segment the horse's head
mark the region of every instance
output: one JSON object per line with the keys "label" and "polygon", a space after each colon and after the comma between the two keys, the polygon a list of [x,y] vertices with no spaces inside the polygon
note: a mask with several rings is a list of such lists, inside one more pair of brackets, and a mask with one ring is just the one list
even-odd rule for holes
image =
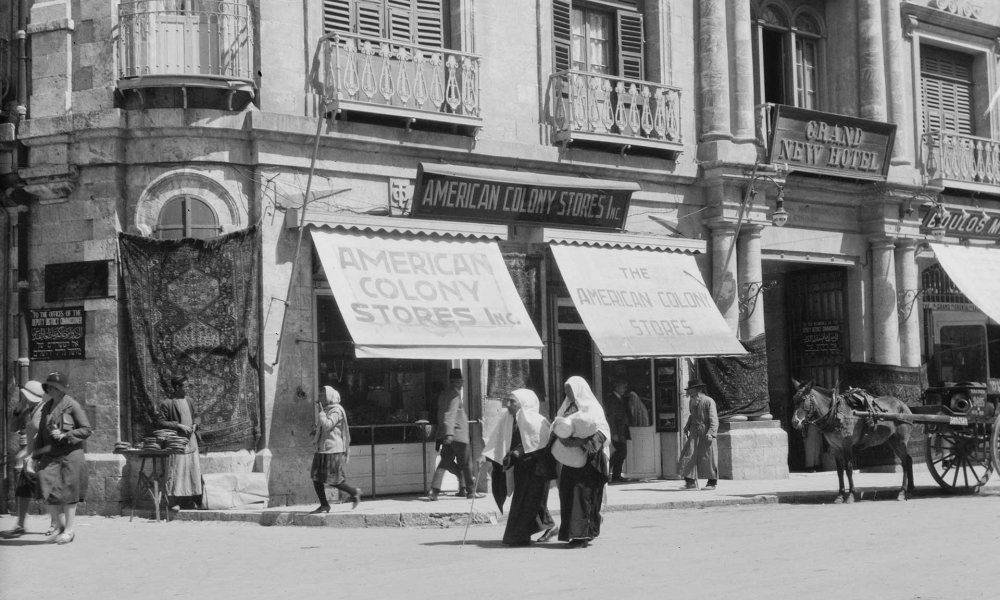
{"label": "horse's head", "polygon": [[802,430],[807,420],[815,409],[815,400],[813,397],[813,392],[814,381],[810,380],[804,383],[800,383],[793,378],[792,381],[795,391],[792,399],[793,405],[793,412],[791,420],[792,426],[798,430]]}

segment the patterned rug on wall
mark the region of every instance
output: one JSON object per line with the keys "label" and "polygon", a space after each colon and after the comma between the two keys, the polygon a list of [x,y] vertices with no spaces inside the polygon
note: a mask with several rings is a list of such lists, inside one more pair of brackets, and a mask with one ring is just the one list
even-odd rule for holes
{"label": "patterned rug on wall", "polygon": [[186,390],[200,416],[202,445],[213,451],[254,449],[260,434],[257,307],[259,280],[258,264],[259,232],[256,227],[210,240],[159,240],[121,233],[119,237],[120,257],[126,304],[129,371],[133,441],[143,437],[152,427],[156,406],[166,395],[169,381],[176,375],[187,375]]}

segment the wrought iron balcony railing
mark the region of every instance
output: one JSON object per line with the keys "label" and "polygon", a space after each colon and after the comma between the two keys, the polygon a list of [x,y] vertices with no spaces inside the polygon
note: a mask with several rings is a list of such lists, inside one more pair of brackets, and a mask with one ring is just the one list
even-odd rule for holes
{"label": "wrought iron balcony railing", "polygon": [[569,70],[557,72],[550,77],[547,116],[557,142],[583,141],[614,144],[620,146],[642,146],[676,152],[682,150],[681,127],[681,92],[680,88],[639,80],[633,80],[601,74]]}
{"label": "wrought iron balcony railing", "polygon": [[464,125],[477,129],[481,126],[479,77],[481,60],[479,56],[454,50],[336,32],[327,38],[321,47],[319,70],[314,81],[318,93],[332,102],[334,112],[363,112],[371,114],[402,117],[410,123],[417,119]]}
{"label": "wrought iron balcony railing", "polygon": [[979,185],[1000,186],[1000,140],[996,140],[952,132],[936,130],[922,135],[923,170],[929,181],[949,181],[959,185],[966,184],[972,187]]}
{"label": "wrought iron balcony railing", "polygon": [[195,79],[253,83],[253,22],[247,0],[222,1],[212,0],[137,0],[120,2],[119,7],[118,69],[119,83],[135,78],[169,77],[175,81]]}

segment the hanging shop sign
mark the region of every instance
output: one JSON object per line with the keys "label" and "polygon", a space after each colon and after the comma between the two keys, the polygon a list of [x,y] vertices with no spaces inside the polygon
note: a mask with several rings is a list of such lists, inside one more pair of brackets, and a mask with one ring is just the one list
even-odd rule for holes
{"label": "hanging shop sign", "polygon": [[769,144],[769,163],[786,165],[789,170],[860,179],[885,181],[896,130],[896,124],[880,122],[809,110],[783,105],[773,105]]}
{"label": "hanging shop sign", "polygon": [[1000,216],[981,212],[970,213],[964,210],[949,210],[943,216],[935,210],[928,210],[922,219],[922,227],[928,230],[935,226],[944,227],[946,236],[983,239],[1000,240]]}
{"label": "hanging shop sign", "polygon": [[53,309],[30,309],[29,348],[30,360],[43,361],[47,360],[80,359],[86,358],[85,347],[85,312],[82,306]]}
{"label": "hanging shop sign", "polygon": [[566,227],[618,231],[624,229],[632,193],[640,188],[633,182],[627,182],[558,176],[547,176],[531,173],[449,165],[432,165],[420,164],[411,207],[411,217]]}

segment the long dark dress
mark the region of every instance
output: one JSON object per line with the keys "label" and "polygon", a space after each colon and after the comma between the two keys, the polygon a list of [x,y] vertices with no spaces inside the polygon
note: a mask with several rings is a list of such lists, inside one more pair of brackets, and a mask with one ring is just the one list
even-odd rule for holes
{"label": "long dark dress", "polygon": [[604,434],[598,433],[591,437],[584,447],[588,455],[588,462],[582,467],[576,468],[563,465],[559,477],[559,486],[561,521],[558,540],[569,541],[576,539],[590,540],[599,536],[602,519],[600,512],[603,499],[604,486],[608,481],[608,462],[601,448],[604,441]]}
{"label": "long dark dress", "polygon": [[555,524],[547,508],[549,483],[554,477],[554,466],[552,456],[547,448],[542,448],[534,452],[525,454],[519,430],[515,422],[512,436],[510,453],[513,472],[514,488],[502,543],[509,545],[524,545],[530,543],[530,536],[548,529]]}

